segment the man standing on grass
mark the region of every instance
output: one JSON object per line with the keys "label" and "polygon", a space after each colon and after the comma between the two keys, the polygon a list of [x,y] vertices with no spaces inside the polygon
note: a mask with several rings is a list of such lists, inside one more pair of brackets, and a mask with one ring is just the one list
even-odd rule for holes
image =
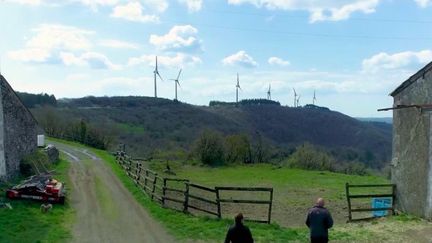
{"label": "man standing on grass", "polygon": [[225,243],[252,243],[254,242],[252,236],[252,235],[248,227],[243,225],[243,217],[242,213],[240,213],[235,216],[235,223],[234,225],[230,227],[226,236]]}
{"label": "man standing on grass", "polygon": [[309,210],[306,221],[306,224],[310,230],[310,238],[312,243],[328,243],[328,231],[333,225],[333,220],[329,211],[324,207],[325,203],[323,198],[318,198],[315,206]]}

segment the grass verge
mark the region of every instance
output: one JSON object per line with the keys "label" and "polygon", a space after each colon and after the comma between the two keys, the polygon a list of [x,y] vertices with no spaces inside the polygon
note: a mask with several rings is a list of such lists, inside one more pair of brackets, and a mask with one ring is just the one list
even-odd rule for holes
{"label": "grass verge", "polygon": [[[74,213],[68,202],[64,205],[54,204],[51,212],[45,214],[41,213],[40,208],[41,203],[37,201],[25,200],[9,200],[4,197],[5,191],[10,185],[2,184],[0,188],[2,195],[0,199],[11,204],[13,209],[0,208],[0,242],[20,242],[24,243],[29,242],[64,242],[71,238],[71,233],[70,231]],[[63,158],[49,169],[54,169],[56,173],[55,177],[69,185],[69,179],[67,174],[69,166],[69,162]]]}

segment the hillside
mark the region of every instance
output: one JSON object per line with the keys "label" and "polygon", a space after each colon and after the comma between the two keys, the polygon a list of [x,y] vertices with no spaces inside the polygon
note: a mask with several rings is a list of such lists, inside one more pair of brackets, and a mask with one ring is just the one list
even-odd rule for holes
{"label": "hillside", "polygon": [[361,161],[372,167],[381,168],[390,159],[391,151],[391,125],[377,122],[362,122],[343,114],[326,109],[318,109],[301,107],[295,108],[276,105],[205,106],[196,106],[166,99],[145,97],[133,97],[90,97],[58,100],[56,107],[36,107],[31,110],[43,126],[53,130],[62,128],[72,129],[67,123],[73,121],[77,122],[84,121],[99,132],[110,136],[111,148],[120,143],[127,143],[129,152],[135,156],[144,157],[153,157],[163,151],[175,157],[187,153],[198,136],[206,129],[216,130],[226,135],[231,134],[246,134],[254,141],[261,140],[273,148],[271,158],[291,153],[296,146],[306,142],[325,147],[335,156],[344,160]]}

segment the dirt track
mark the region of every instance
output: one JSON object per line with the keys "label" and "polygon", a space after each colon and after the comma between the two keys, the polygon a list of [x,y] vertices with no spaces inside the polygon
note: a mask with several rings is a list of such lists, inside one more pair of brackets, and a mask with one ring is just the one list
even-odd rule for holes
{"label": "dirt track", "polygon": [[73,228],[73,242],[174,242],[173,238],[169,236],[162,226],[156,221],[141,207],[104,162],[97,157],[86,150],[59,143],[54,143],[58,148],[67,155],[68,159],[72,164],[69,173],[71,180],[72,188],[69,192],[70,203],[76,211],[76,222]]}

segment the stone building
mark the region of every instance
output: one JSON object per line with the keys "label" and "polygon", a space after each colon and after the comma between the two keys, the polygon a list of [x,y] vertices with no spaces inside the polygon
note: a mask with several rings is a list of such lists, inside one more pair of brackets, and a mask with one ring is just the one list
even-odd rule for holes
{"label": "stone building", "polygon": [[393,122],[393,144],[392,167],[392,182],[397,185],[397,195],[396,204],[399,210],[424,218],[432,219],[432,104],[432,61],[404,82],[390,94],[394,99]]}
{"label": "stone building", "polygon": [[36,150],[37,148],[37,137],[39,130],[37,122],[31,113],[23,104],[17,95],[4,77],[0,74],[0,156],[0,179],[4,180],[13,176],[19,172],[19,167],[21,159],[26,155]]}

